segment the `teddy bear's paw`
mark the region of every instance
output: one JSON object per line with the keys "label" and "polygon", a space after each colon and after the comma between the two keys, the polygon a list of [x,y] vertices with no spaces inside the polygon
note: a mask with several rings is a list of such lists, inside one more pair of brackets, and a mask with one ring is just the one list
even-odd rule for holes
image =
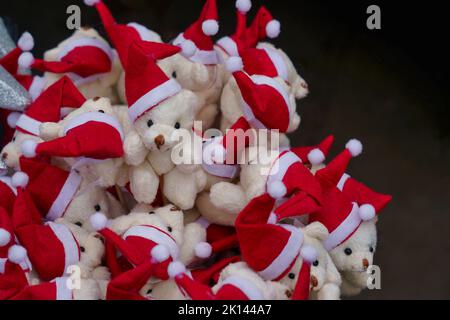
{"label": "teddy bear's paw", "polygon": [[126,135],[123,146],[125,155],[125,160],[127,164],[135,166],[140,165],[145,159],[149,151],[146,149],[144,144],[138,133],[134,131],[131,131]]}
{"label": "teddy bear's paw", "polygon": [[338,285],[331,283],[329,283],[324,285],[320,291],[318,292],[317,297],[318,300],[340,300],[340,296],[341,294],[340,289]]}
{"label": "teddy bear's paw", "polygon": [[47,122],[40,124],[39,130],[39,134],[40,138],[46,141],[52,140],[57,138],[61,129],[61,125],[57,123]]}
{"label": "teddy bear's paw", "polygon": [[245,207],[246,203],[245,194],[240,186],[231,183],[225,182],[219,182],[211,187],[210,194],[210,198],[213,205],[217,207],[228,211],[231,213],[237,214]]}

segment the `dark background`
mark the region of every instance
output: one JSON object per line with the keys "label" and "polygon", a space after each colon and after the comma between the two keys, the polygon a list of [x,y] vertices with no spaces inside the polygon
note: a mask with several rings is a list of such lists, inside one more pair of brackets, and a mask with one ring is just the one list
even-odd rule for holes
{"label": "dark background", "polygon": [[[356,298],[367,299],[450,299],[450,293],[450,170],[450,126],[449,91],[450,77],[448,40],[449,36],[448,19],[443,1],[414,2],[408,1],[322,1],[254,0],[251,17],[263,2],[282,23],[282,35],[274,42],[286,51],[310,86],[311,95],[299,103],[302,122],[300,129],[293,137],[293,144],[314,144],[330,132],[336,135],[336,154],[349,138],[356,137],[362,140],[365,146],[363,155],[352,161],[349,173],[379,191],[392,194],[395,199],[382,214],[379,224],[379,245],[375,261],[382,269],[382,290],[365,292]],[[1,15],[9,17],[16,26],[16,35],[28,29],[35,36],[37,57],[72,33],[66,27],[66,9],[69,4],[79,4],[82,10],[82,24],[101,28],[96,11],[83,5],[82,0],[35,1],[17,0],[2,4]],[[160,33],[165,40],[170,40],[198,16],[203,2],[199,0],[105,0],[119,22],[137,21]],[[219,0],[221,35],[232,33],[235,21],[234,0]],[[382,30],[371,31],[366,28],[366,8],[371,4],[380,5],[382,14]]]}

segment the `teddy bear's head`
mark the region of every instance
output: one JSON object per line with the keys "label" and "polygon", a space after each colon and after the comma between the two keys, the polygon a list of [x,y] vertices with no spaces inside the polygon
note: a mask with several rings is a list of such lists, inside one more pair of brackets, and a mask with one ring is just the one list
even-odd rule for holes
{"label": "teddy bear's head", "polygon": [[315,222],[308,225],[302,229],[305,236],[304,240],[306,244],[312,247],[316,250],[316,260],[312,262],[310,271],[311,277],[311,290],[320,292],[326,283],[332,283],[340,285],[341,281],[341,277],[329,255],[322,243],[327,237],[329,233],[325,226],[317,222]]}
{"label": "teddy bear's head", "polygon": [[91,215],[97,212],[103,212],[108,216],[110,207],[109,204],[109,199],[104,189],[98,186],[89,184],[89,182],[83,179],[78,192],[67,208],[64,215],[64,220],[92,232],[94,231],[89,221]]}
{"label": "teddy bear's head", "polygon": [[362,222],[358,229],[355,232],[355,233],[344,242],[330,251],[330,254],[334,263],[339,271],[360,272],[365,272],[369,266],[373,264],[373,259],[376,248],[377,240],[376,224],[377,218],[368,221]]}
{"label": "teddy bear's head", "polygon": [[79,246],[80,252],[80,258],[79,265],[81,268],[81,276],[89,276],[93,269],[100,265],[105,252],[104,244],[102,239],[96,232],[92,233],[77,225],[66,221],[63,217],[54,221],[68,227],[75,238]]}
{"label": "teddy bear's head", "polygon": [[9,143],[5,145],[1,152],[0,156],[2,161],[10,168],[17,170],[19,170],[19,160],[22,155],[22,151],[21,146],[24,141],[29,140],[39,142],[43,141],[39,137],[32,135],[20,132],[21,131],[16,130],[12,139]]}
{"label": "teddy bear's head", "polygon": [[164,101],[141,116],[135,123],[135,128],[144,144],[147,149],[151,151],[168,151],[180,141],[175,132],[181,129],[191,130],[194,119],[194,111],[197,107],[198,100],[192,92],[187,90],[182,90],[177,94]]}

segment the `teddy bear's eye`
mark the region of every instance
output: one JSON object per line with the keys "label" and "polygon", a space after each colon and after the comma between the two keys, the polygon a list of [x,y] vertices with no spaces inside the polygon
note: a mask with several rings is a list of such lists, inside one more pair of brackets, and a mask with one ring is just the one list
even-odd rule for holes
{"label": "teddy bear's eye", "polygon": [[344,251],[344,253],[348,256],[350,256],[352,254],[352,250],[350,248],[346,248]]}
{"label": "teddy bear's eye", "polygon": [[173,79],[174,78],[177,78],[177,74],[175,70],[172,74]]}
{"label": "teddy bear's eye", "polygon": [[98,110],[99,113],[105,113],[104,110]]}
{"label": "teddy bear's eye", "polygon": [[81,252],[85,252],[85,248],[82,246],[81,245],[80,250]]}
{"label": "teddy bear's eye", "polygon": [[319,261],[317,260],[316,259],[313,263],[313,266],[317,267],[319,265]]}
{"label": "teddy bear's eye", "polygon": [[154,211],[150,211],[149,214],[151,215],[156,213]]}
{"label": "teddy bear's eye", "polygon": [[172,232],[173,228],[172,230],[172,227],[168,226],[167,229],[169,232]]}
{"label": "teddy bear's eye", "polygon": [[101,206],[98,204],[97,203],[94,207],[95,211],[99,212],[101,210]]}
{"label": "teddy bear's eye", "polygon": [[288,275],[289,279],[295,279],[295,274],[293,273],[289,273]]}
{"label": "teddy bear's eye", "polygon": [[176,130],[177,129],[180,129],[181,126],[179,122],[176,122],[174,126]]}
{"label": "teddy bear's eye", "polygon": [[150,127],[153,125],[153,121],[150,119],[149,121],[148,119],[147,126]]}
{"label": "teddy bear's eye", "polygon": [[79,222],[79,221],[74,224],[80,227],[82,227],[83,223],[82,225],[82,222]]}
{"label": "teddy bear's eye", "polygon": [[370,246],[369,250],[372,254],[374,252],[374,248],[371,246]]}
{"label": "teddy bear's eye", "polygon": [[12,140],[14,143],[16,141],[16,137],[13,137]]}
{"label": "teddy bear's eye", "polygon": [[147,294],[151,294],[152,293],[152,289],[148,289],[150,290],[147,290]]}

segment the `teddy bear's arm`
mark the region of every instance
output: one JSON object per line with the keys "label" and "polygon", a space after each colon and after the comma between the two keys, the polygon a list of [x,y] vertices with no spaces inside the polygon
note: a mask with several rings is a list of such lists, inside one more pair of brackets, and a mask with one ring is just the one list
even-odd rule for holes
{"label": "teddy bear's arm", "polygon": [[236,214],[240,212],[244,208],[247,203],[244,189],[239,185],[234,184],[227,182],[219,182],[211,187],[210,196],[211,201],[216,207],[227,210],[228,212]]}
{"label": "teddy bear's arm", "polygon": [[41,124],[39,129],[40,133],[39,135],[42,140],[47,141],[55,139],[61,136],[62,136],[62,126],[58,123],[48,122],[46,122]]}
{"label": "teddy bear's arm", "polygon": [[130,165],[137,166],[141,164],[146,159],[148,152],[143,142],[138,133],[134,130],[130,130],[126,135],[123,146],[125,155],[125,159],[126,163]]}
{"label": "teddy bear's arm", "polygon": [[129,170],[130,185],[132,193],[137,202],[151,204],[156,197],[159,185],[159,178],[156,174],[153,169],[150,165],[148,161],[144,161],[139,165],[130,167]]}
{"label": "teddy bear's arm", "polygon": [[191,264],[195,260],[196,256],[195,248],[198,243],[206,241],[206,232],[204,228],[197,223],[190,223],[185,226],[184,231],[183,238],[183,242],[180,248],[180,261],[187,265]]}

